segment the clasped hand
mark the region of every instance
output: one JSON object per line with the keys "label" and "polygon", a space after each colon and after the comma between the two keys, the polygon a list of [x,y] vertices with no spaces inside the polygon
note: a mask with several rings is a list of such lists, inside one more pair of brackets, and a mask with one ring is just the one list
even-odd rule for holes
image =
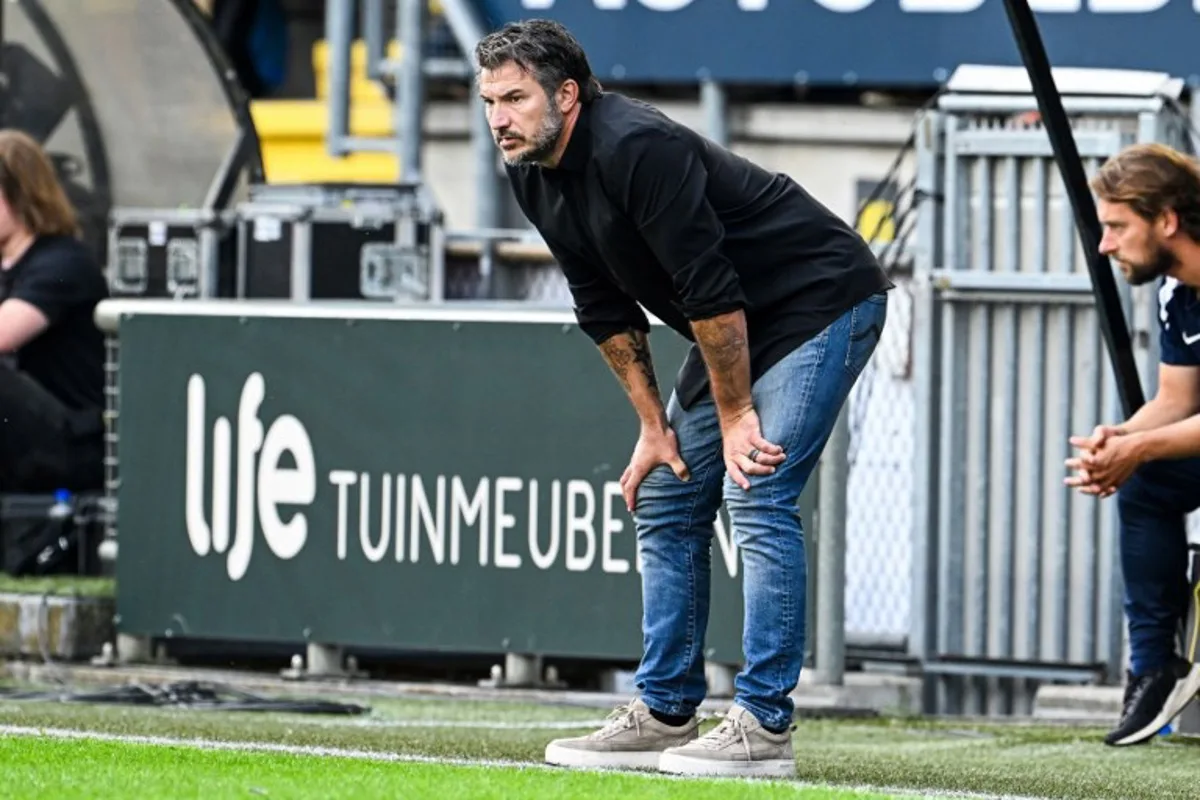
{"label": "clasped hand", "polygon": [[1064,464],[1075,473],[1065,479],[1065,483],[1086,494],[1104,498],[1113,495],[1141,464],[1136,435],[1126,434],[1117,427],[1101,425],[1094,430],[1090,437],[1071,437],[1069,441],[1079,452],[1077,456],[1067,459]]}

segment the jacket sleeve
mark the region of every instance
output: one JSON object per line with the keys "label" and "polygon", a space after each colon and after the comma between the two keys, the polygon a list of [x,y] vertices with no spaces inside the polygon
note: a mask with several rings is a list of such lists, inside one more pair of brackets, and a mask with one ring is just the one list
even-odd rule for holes
{"label": "jacket sleeve", "polygon": [[547,239],[547,245],[564,274],[573,300],[574,312],[581,330],[598,345],[614,335],[631,330],[638,330],[649,333],[650,328],[649,321],[639,305],[631,297],[620,290],[604,272],[591,266],[562,246]]}

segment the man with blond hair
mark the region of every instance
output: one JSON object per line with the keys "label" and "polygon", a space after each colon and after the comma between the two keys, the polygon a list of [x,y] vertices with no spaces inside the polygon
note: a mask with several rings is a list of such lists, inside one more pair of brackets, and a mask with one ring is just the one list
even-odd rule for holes
{"label": "man with blond hair", "polygon": [[0,492],[40,492],[99,489],[103,481],[102,421],[104,342],[92,319],[96,304],[107,295],[107,284],[95,259],[80,239],[75,214],[44,151],[36,141],[18,130],[1,130],[0,135],[0,356],[6,363],[0,370]]}
{"label": "man with blond hair", "polygon": [[1121,720],[1105,741],[1112,746],[1125,746],[1148,741],[1183,710],[1200,689],[1200,666],[1178,655],[1176,645],[1179,626],[1187,615],[1189,598],[1186,515],[1200,507],[1200,168],[1193,159],[1158,143],[1129,146],[1107,162],[1091,182],[1104,232],[1099,250],[1112,259],[1132,286],[1159,281],[1160,363],[1157,393],[1138,411],[1121,425],[1101,425],[1089,436],[1070,439],[1080,453],[1066,463],[1075,472],[1066,483],[1098,498],[1117,494],[1120,529],[1120,547],[1131,655]]}

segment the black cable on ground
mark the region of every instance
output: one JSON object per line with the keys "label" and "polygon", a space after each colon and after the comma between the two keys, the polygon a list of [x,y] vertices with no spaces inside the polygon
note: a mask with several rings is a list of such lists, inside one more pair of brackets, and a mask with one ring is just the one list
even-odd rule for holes
{"label": "black cable on ground", "polygon": [[89,691],[27,691],[0,689],[0,701],[28,701],[147,706],[202,710],[348,715],[359,715],[369,713],[371,709],[367,706],[308,698],[270,698],[235,689],[223,684],[195,681],[183,681],[156,686],[135,684]]}

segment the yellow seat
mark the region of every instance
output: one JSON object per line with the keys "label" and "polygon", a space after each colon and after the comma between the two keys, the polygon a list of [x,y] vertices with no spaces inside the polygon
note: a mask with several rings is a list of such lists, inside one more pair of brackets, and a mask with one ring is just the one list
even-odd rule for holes
{"label": "yellow seat", "polygon": [[[386,100],[386,94],[378,83],[368,78],[366,73],[367,51],[365,41],[356,40],[351,43],[351,62],[349,86],[351,103],[363,100]],[[324,98],[328,97],[328,88],[327,71],[329,59],[329,48],[327,42],[322,39],[314,43],[312,56],[317,98]],[[393,60],[398,60],[402,52],[400,44],[393,40],[386,44],[386,57]]]}
{"label": "yellow seat", "polygon": [[[293,100],[256,100],[251,103],[251,113],[259,136],[266,180],[271,183],[349,182],[388,182],[400,179],[398,158],[390,153],[355,153],[342,157],[331,156],[326,149],[325,138],[328,128],[328,80],[329,49],[326,40],[319,40],[313,45],[312,58],[317,95],[315,99]],[[366,76],[367,50],[363,39],[351,42],[349,134],[361,137],[391,137],[394,131],[393,108],[381,86]],[[386,49],[388,59],[399,59],[403,51],[397,41],[388,41]],[[440,3],[435,0],[430,3],[431,13],[441,13]]]}
{"label": "yellow seat", "polygon": [[[398,159],[390,153],[353,153],[344,157],[332,157],[326,149],[325,138],[328,127],[328,106],[325,100],[259,100],[251,103],[251,112],[260,141],[266,180],[271,183],[354,182],[389,182],[399,179]],[[348,127],[352,136],[383,137],[392,135],[392,106],[385,101],[352,103]]]}

